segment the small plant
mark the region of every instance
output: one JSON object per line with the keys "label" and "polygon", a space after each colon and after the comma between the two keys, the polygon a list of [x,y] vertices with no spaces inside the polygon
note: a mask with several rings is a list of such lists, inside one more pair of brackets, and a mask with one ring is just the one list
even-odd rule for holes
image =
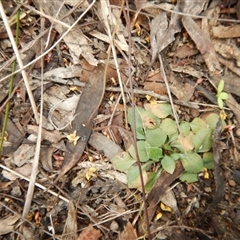
{"label": "small plant", "polygon": [[[213,165],[213,153],[211,152],[212,144],[211,137],[216,124],[219,118],[218,114],[212,113],[208,115],[205,119],[197,118],[190,122],[181,121],[180,124],[181,135],[178,131],[176,123],[172,118],[173,115],[170,104],[166,103],[161,103],[159,104],[145,104],[143,108],[137,108],[135,113],[136,117],[137,145],[146,191],[150,191],[150,190],[160,175],[163,169],[171,174],[175,171],[175,165],[177,160],[181,161],[185,171],[180,178],[181,181],[193,182],[198,180],[197,175],[205,169],[212,169]],[[111,160],[116,169],[120,171],[126,172],[127,176],[128,186],[131,188],[140,188],[140,180],[138,167],[136,163],[136,153],[132,144],[127,151],[116,156]],[[132,118],[133,110],[131,107],[128,111],[128,120],[131,126],[133,126]]]}
{"label": "small plant", "polygon": [[217,94],[216,94],[218,105],[220,109],[223,109],[224,101],[225,99],[226,101],[229,97],[229,94],[223,91],[224,87],[224,80],[220,80],[220,81],[217,88]]}

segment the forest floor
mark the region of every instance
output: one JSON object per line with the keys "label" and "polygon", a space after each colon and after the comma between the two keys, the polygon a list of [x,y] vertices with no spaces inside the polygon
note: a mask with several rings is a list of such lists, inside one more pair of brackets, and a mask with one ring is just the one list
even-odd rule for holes
{"label": "forest floor", "polygon": [[240,239],[240,83],[240,0],[207,0],[203,1],[171,0],[161,1],[133,0],[128,1],[112,0],[52,1],[32,0],[17,4],[10,0],[2,0],[0,4],[1,21],[0,28],[0,119],[2,146],[0,168],[0,239],[74,239],[83,240],[186,239]]}

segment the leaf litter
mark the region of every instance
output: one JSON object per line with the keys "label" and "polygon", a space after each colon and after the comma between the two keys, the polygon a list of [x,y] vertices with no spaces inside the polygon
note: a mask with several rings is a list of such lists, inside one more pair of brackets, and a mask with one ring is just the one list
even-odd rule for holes
{"label": "leaf litter", "polygon": [[[130,6],[130,23],[126,18],[121,0],[87,1],[56,1],[52,4],[35,0],[20,7],[28,13],[21,17],[21,41],[19,46],[24,64],[29,63],[33,57],[41,55],[39,48],[39,29],[37,23],[40,16],[46,17],[44,38],[48,55],[29,70],[29,80],[37,105],[41,96],[41,75],[39,68],[43,67],[43,131],[35,191],[32,199],[25,199],[30,177],[39,127],[33,119],[33,114],[20,74],[16,74],[14,94],[11,100],[12,110],[8,119],[7,129],[3,136],[5,140],[1,157],[1,224],[4,228],[0,234],[12,239],[36,235],[38,239],[129,239],[145,238],[170,239],[179,238],[204,239],[218,239],[226,236],[230,239],[239,239],[239,150],[238,146],[240,117],[239,98],[239,1],[202,1],[198,3],[189,1],[162,1],[132,0],[123,6]],[[15,55],[5,29],[1,27],[0,47],[3,51],[1,58],[1,127],[5,112],[4,108],[8,90],[4,78],[9,75],[11,63]],[[163,71],[158,62],[159,53],[164,60],[164,69],[180,124],[180,134],[174,119]],[[97,84],[92,84],[92,74],[100,63],[111,67],[99,69],[96,80],[105,81],[106,87],[92,93]],[[9,19],[17,6],[15,2],[1,1]],[[29,218],[22,223],[20,219],[25,203],[30,201]],[[146,194],[146,201],[142,192],[137,155],[139,155]],[[218,136],[214,135],[219,115],[226,116]],[[131,73],[136,97],[131,100],[128,80]],[[137,133],[137,154],[132,133],[135,125]],[[90,122],[97,116],[110,115],[101,121]],[[86,121],[87,110],[78,111],[80,105],[92,111]],[[81,144],[81,153],[76,155],[75,147]],[[150,91],[156,94],[146,98]],[[165,103],[156,102],[164,97]],[[100,97],[96,104],[91,100]],[[119,114],[115,111],[126,111],[127,113]],[[138,108],[132,109],[133,101]],[[193,102],[196,107],[194,111],[191,107]],[[230,226],[226,234],[224,228]],[[130,33],[132,42],[127,38]],[[225,188],[220,189],[220,182]],[[58,45],[50,49],[58,41]],[[131,61],[129,66],[129,53]]]}

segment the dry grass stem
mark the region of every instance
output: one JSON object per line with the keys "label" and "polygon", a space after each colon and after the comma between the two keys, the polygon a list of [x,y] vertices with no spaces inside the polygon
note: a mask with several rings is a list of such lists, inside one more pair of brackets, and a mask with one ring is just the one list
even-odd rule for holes
{"label": "dry grass stem", "polygon": [[17,61],[19,65],[19,67],[22,72],[22,76],[24,80],[25,85],[30,101],[33,111],[37,125],[39,122],[39,118],[37,109],[36,105],[32,92],[29,82],[28,77],[23,64],[22,59],[16,44],[12,31],[8,23],[8,20],[3,7],[2,2],[0,2],[0,11],[5,27],[12,45],[14,52],[16,56]]}

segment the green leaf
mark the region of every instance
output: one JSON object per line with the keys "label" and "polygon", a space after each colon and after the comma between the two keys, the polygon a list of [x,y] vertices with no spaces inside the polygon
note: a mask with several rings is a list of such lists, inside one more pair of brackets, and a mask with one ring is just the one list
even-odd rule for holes
{"label": "green leaf", "polygon": [[[140,177],[139,170],[138,166],[134,166],[130,167],[130,168],[127,173],[127,177],[128,187],[131,188],[140,188],[141,186],[141,182]],[[143,169],[143,166],[142,169],[142,173],[144,182],[144,186],[147,182],[147,175],[146,170]]]}
{"label": "green leaf", "polygon": [[173,158],[172,160],[172,158],[168,156],[164,156],[164,157],[161,161],[162,166],[164,170],[171,174],[173,174],[174,170],[175,170],[175,162]]}
{"label": "green leaf", "polygon": [[222,92],[224,88],[224,80],[220,80],[219,85],[218,83],[217,94],[218,94]]}
{"label": "green leaf", "polygon": [[177,161],[180,157],[179,153],[173,153],[172,152],[171,157],[174,161]]}
{"label": "green leaf", "polygon": [[[141,182],[140,177],[139,170],[138,166],[134,165],[132,166],[131,166],[127,172],[127,180],[129,188],[140,188],[141,190]],[[144,185],[147,183],[148,179],[147,173],[145,169],[153,163],[150,161],[149,162],[142,164],[141,169],[143,177]]]}
{"label": "green leaf", "polygon": [[147,150],[147,154],[149,158],[155,161],[158,161],[162,156],[162,149],[158,147],[152,147],[151,145],[147,144],[148,145],[146,149]]}
{"label": "green leaf", "polygon": [[207,135],[202,145],[198,150],[198,153],[202,153],[207,152],[212,148],[212,136],[213,130],[210,130]]}
{"label": "green leaf", "polygon": [[189,123],[184,121],[185,122],[181,122],[180,125],[181,134],[186,137],[188,134],[189,136],[190,130],[190,124]]}
{"label": "green leaf", "polygon": [[157,147],[162,147],[162,146],[165,142],[167,138],[167,137],[166,133],[161,130],[160,128],[155,128],[157,129],[147,129],[146,132],[146,141],[152,145],[152,146]]}
{"label": "green leaf", "polygon": [[[140,112],[145,111],[143,108],[135,108],[135,121],[136,127],[137,139],[145,139],[145,135],[143,130],[143,126],[142,119],[140,115]],[[131,127],[132,130],[133,128],[133,108],[129,108],[128,111],[127,118],[128,116],[128,121]]]}
{"label": "green leaf", "polygon": [[186,182],[185,181],[189,183],[192,183],[198,181],[197,174],[195,173],[183,173],[179,178],[182,182]]}
{"label": "green leaf", "polygon": [[145,162],[149,160],[149,158],[146,151],[146,142],[144,141],[138,141],[137,144],[138,151],[140,160],[141,162]]}
{"label": "green leaf", "polygon": [[184,168],[186,172],[193,173],[198,173],[202,171],[203,169],[203,161],[201,157],[196,153],[189,153],[185,154],[180,154],[180,158]]}
{"label": "green leaf", "polygon": [[209,127],[213,130],[214,130],[219,119],[219,115],[215,113],[213,113],[209,114],[206,118],[205,121]]}
{"label": "green leaf", "polygon": [[204,167],[208,169],[213,169],[213,162],[214,158],[213,157],[213,153],[211,152],[208,152],[204,153],[202,158],[203,158]]}
{"label": "green leaf", "polygon": [[194,118],[192,122],[190,124],[192,131],[195,133],[201,129],[206,128],[207,126],[206,124],[202,119],[198,118]]}
{"label": "green leaf", "polygon": [[[146,142],[144,141],[139,141],[137,142],[137,146],[139,157],[141,162],[145,162],[149,160],[149,158],[146,151]],[[136,159],[137,159],[135,150],[133,145],[131,145],[128,150],[128,151],[133,158]]]}
{"label": "green leaf", "polygon": [[167,143],[163,145],[163,149],[166,151],[172,152],[173,151],[172,146],[173,145],[171,145]]}
{"label": "green leaf", "polygon": [[229,94],[225,92],[222,92],[218,94],[217,97],[223,99],[221,100],[225,100],[229,98]]}
{"label": "green leaf", "polygon": [[144,107],[146,110],[150,110],[156,117],[161,118],[165,118],[170,115],[173,115],[171,105],[169,103],[165,103],[153,104],[146,103],[145,105],[144,103]]}
{"label": "green leaf", "polygon": [[208,128],[204,128],[206,129],[201,129],[197,132],[196,133],[192,138],[192,139],[195,149],[196,152],[205,152],[210,150],[212,146],[212,142],[211,137],[212,133],[212,129]]}
{"label": "green leaf", "polygon": [[145,184],[145,189],[146,193],[149,193],[157,180],[161,174],[162,170],[160,168],[158,171],[154,173],[152,172],[147,173],[148,179],[148,181],[146,185]]}
{"label": "green leaf", "polygon": [[171,147],[174,148],[178,149],[180,152],[185,153],[186,152],[186,148],[181,145],[178,140],[173,142],[172,141]]}
{"label": "green leaf", "polygon": [[167,118],[163,120],[160,125],[160,129],[168,135],[171,135],[177,132],[177,126],[175,122],[176,121],[171,120],[173,119]]}
{"label": "green leaf", "polygon": [[217,98],[218,105],[220,109],[223,109],[224,103],[222,99],[221,98]]}
{"label": "green leaf", "polygon": [[174,141],[178,138],[178,132],[175,133],[171,135],[168,135],[168,143],[170,143]]}
{"label": "green leaf", "polygon": [[114,167],[118,170],[123,172],[128,170],[136,161],[136,160],[131,157],[127,152],[123,152],[119,153],[112,158],[111,161]]}

